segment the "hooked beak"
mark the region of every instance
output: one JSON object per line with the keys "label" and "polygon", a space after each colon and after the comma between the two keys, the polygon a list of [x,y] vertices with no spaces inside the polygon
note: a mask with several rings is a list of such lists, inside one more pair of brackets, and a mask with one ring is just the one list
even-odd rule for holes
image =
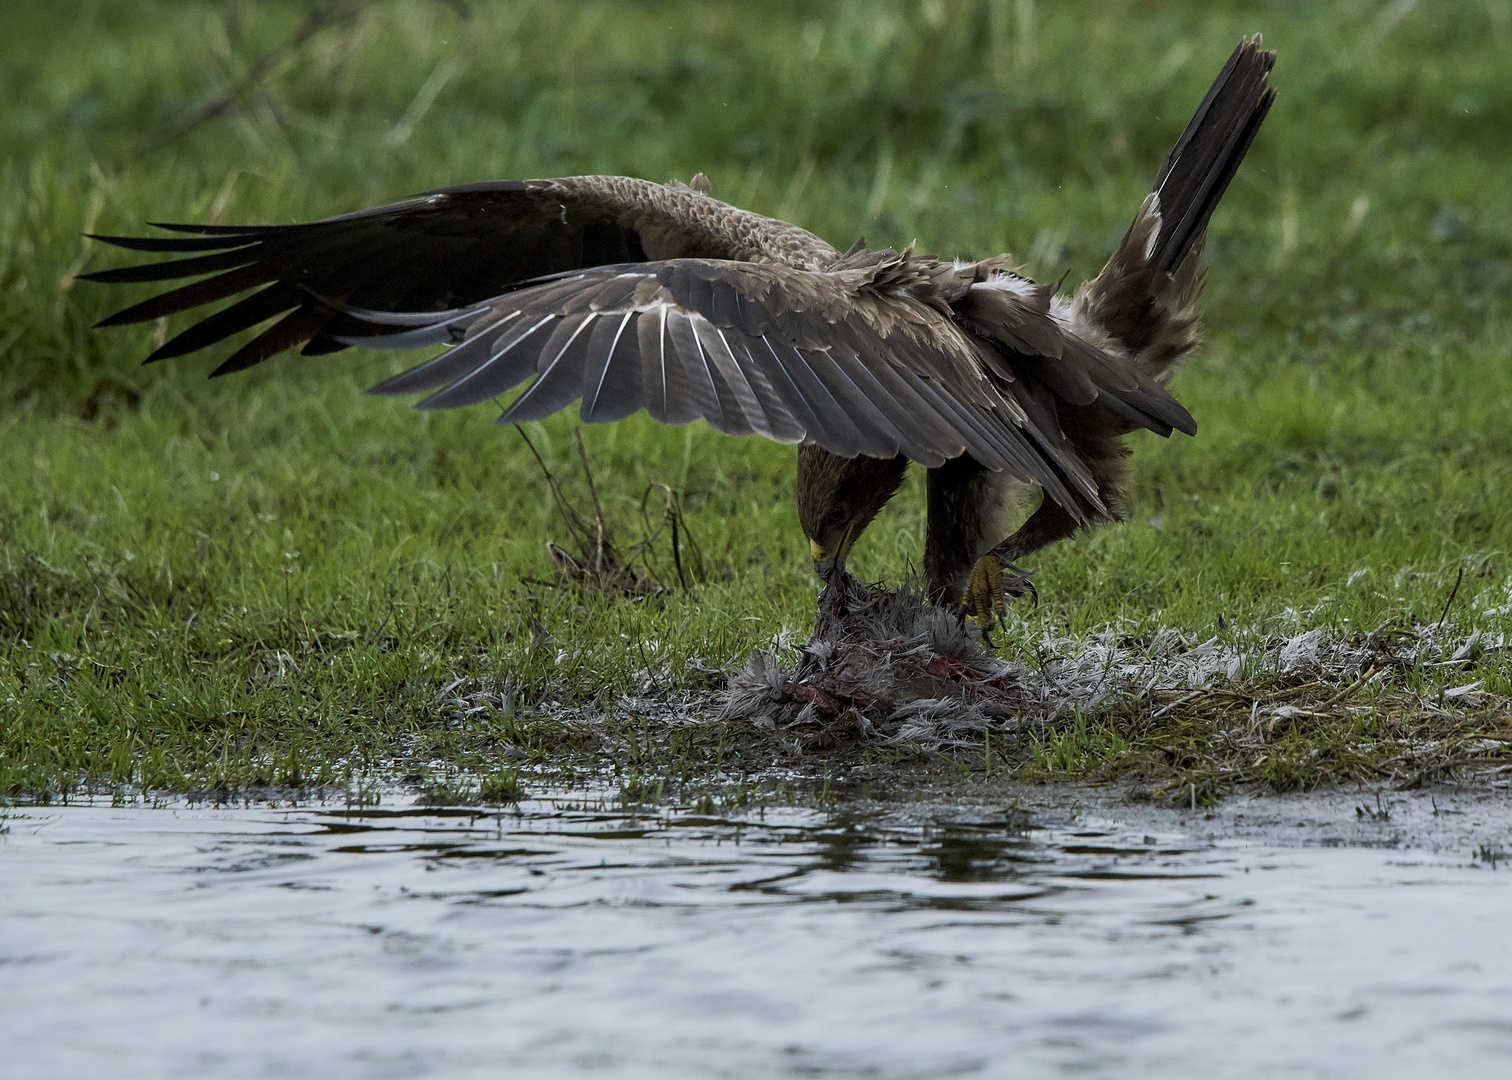
{"label": "hooked beak", "polygon": [[845,529],[831,548],[827,548],[818,541],[811,539],[811,550],[816,575],[826,581],[838,573],[843,573],[847,557],[854,540],[856,530],[853,523]]}

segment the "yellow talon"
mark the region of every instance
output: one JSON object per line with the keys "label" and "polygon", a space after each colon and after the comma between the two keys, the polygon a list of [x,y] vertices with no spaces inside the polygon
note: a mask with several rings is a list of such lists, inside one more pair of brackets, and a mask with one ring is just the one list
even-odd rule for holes
{"label": "yellow talon", "polygon": [[993,621],[1003,622],[1004,610],[1001,567],[997,557],[986,555],[979,559],[973,568],[963,600],[967,616],[978,621],[984,631],[990,628]]}
{"label": "yellow talon", "polygon": [[977,621],[982,628],[985,636],[993,622],[1006,629],[1007,599],[1029,595],[1037,601],[1037,593],[1028,575],[1033,573],[1008,562],[1006,569],[1012,573],[1005,582],[1003,562],[996,556],[989,554],[981,557],[974,566],[961,600],[966,617]]}

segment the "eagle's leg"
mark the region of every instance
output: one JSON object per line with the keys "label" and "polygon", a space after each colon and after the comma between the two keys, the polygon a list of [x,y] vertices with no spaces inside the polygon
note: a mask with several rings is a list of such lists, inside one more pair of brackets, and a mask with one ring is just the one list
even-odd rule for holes
{"label": "eagle's leg", "polygon": [[1129,516],[1128,493],[1129,480],[1128,449],[1118,436],[1121,432],[1109,421],[1102,409],[1063,409],[1062,425],[1097,485],[1105,513],[1093,513],[1080,522],[1063,507],[1047,496],[1017,531],[988,550],[974,566],[963,602],[968,614],[981,618],[984,628],[993,617],[1002,618],[1005,595],[1017,598],[1027,594],[1037,594],[1028,577],[1031,572],[1015,565],[1017,561],[1084,528],[1106,521],[1126,521]]}
{"label": "eagle's leg", "polygon": [[968,455],[963,455],[927,472],[927,527],[924,560],[926,590],[930,602],[943,606],[959,605],[967,600],[972,578],[1003,505],[1010,478],[987,468]]}
{"label": "eagle's leg", "polygon": [[1060,505],[1046,498],[1036,510],[1017,531],[993,547],[983,558],[990,556],[1004,563],[1011,563],[1060,540],[1070,538],[1081,527]]}
{"label": "eagle's leg", "polygon": [[1038,599],[1038,593],[1030,579],[1032,571],[1016,564],[1017,559],[1074,534],[1080,526],[1059,504],[1047,497],[1020,529],[982,555],[973,566],[962,596],[962,605],[966,616],[977,620],[985,631],[994,621],[1003,624],[1006,609],[1005,598],[1017,599],[1029,594]]}

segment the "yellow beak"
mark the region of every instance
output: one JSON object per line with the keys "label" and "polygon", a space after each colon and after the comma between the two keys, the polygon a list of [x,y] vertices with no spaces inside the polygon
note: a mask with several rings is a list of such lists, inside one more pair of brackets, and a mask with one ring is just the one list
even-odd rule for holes
{"label": "yellow beak", "polygon": [[818,541],[811,539],[811,551],[815,564],[815,572],[821,577],[827,578],[836,570],[843,570],[856,533],[855,526],[853,522],[841,535],[833,551],[827,551]]}

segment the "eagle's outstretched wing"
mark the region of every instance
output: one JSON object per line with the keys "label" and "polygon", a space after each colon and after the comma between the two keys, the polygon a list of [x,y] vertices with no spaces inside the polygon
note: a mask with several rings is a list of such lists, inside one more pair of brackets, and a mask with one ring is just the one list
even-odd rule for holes
{"label": "eagle's outstretched wing", "polygon": [[243,226],[163,225],[186,236],[145,238],[100,236],[95,239],[132,250],[188,256],[170,261],[85,274],[83,280],[107,283],[152,282],[203,278],[113,314],[99,325],[108,326],[147,321],[258,290],[177,335],[148,357],[148,362],[183,355],[209,346],[280,315],[279,320],[236,351],[213,372],[218,375],[240,370],[301,344],[306,356],[344,349],[336,337],[360,335],[365,327],[318,301],[317,296],[376,311],[427,311],[464,305],[498,295],[526,280],[587,267],[671,257],[766,258],[814,267],[838,255],[831,246],[800,228],[731,207],[684,185],[662,185],[627,177],[592,177],[479,183],[441,189],[402,202],[309,223]]}

